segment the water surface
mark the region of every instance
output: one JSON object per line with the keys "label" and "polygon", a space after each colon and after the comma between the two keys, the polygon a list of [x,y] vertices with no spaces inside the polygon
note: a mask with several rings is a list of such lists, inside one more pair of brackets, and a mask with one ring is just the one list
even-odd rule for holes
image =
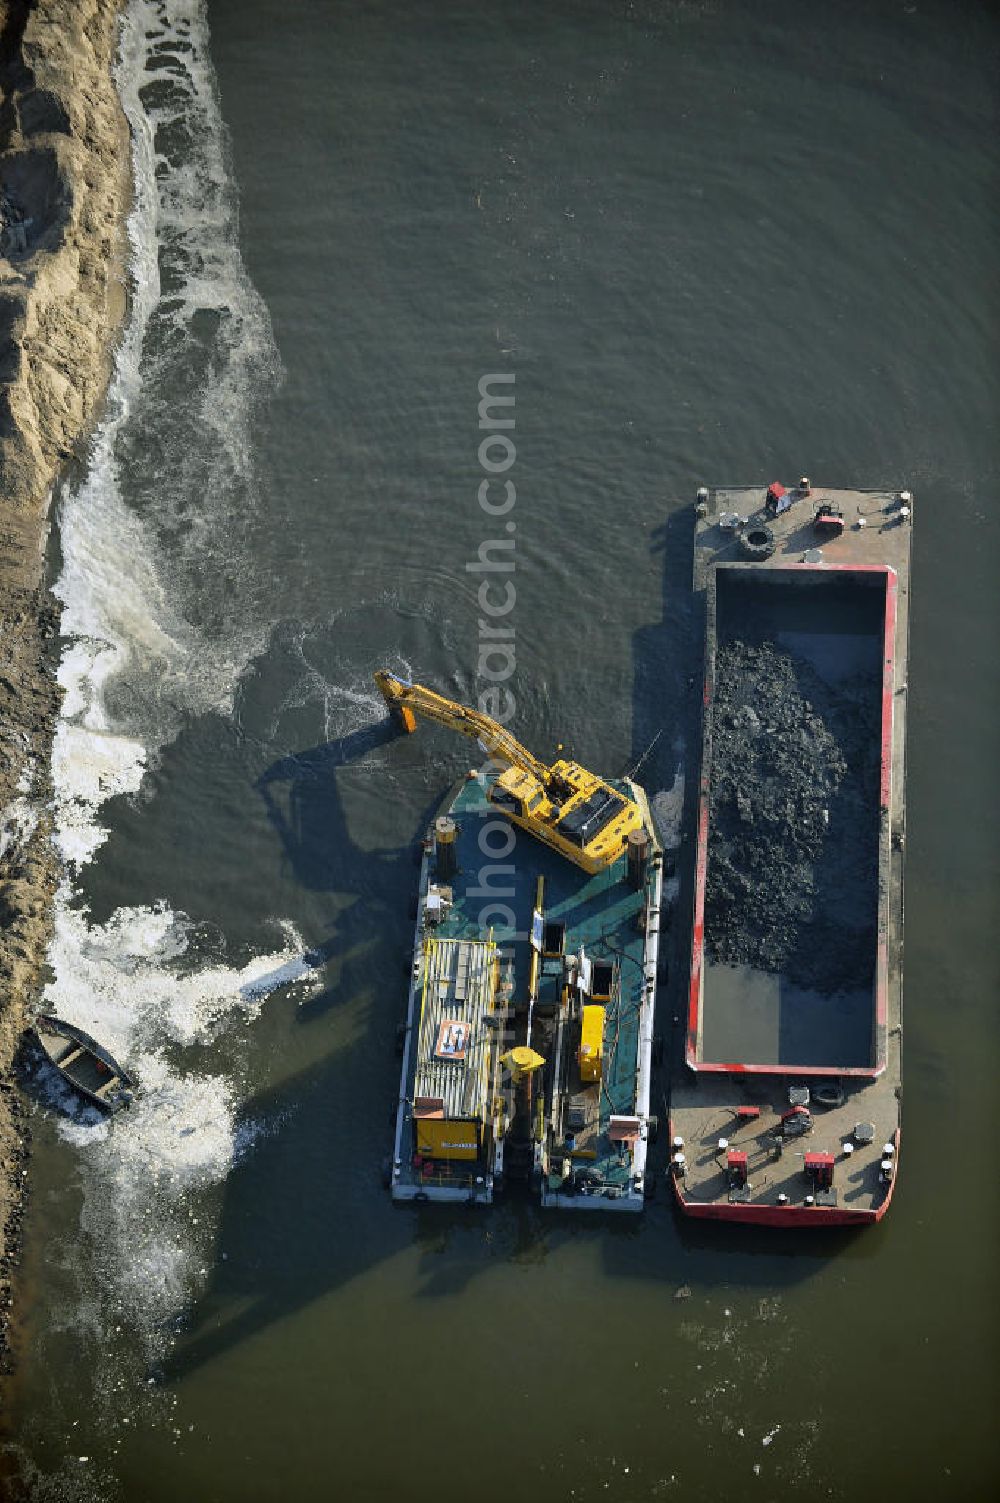
{"label": "water surface", "polygon": [[[120,81],[137,140],[136,317],[85,485],[62,498],[53,580],[65,606],[62,678],[69,692],[57,766],[67,879],[58,910],[49,998],[122,1047],[148,1088],[133,1117],[103,1127],[36,1082],[34,1192],[28,1227],[26,1337],[9,1458],[33,1497],[67,1499],[427,1499],[868,1498],[890,1486],[913,1499],[986,1498],[996,1488],[996,1197],[986,1159],[995,1106],[997,633],[996,24],[986,7],[956,4],[523,3],[486,5],[216,0],[199,0],[145,0],[130,10]],[[661,1191],[639,1226],[548,1218],[516,1198],[482,1217],[392,1210],[378,1180],[395,1094],[414,839],[471,749],[430,727],[402,744],[384,739],[371,671],[385,664],[462,697],[478,693],[480,544],[514,537],[517,733],[543,756],[564,740],[584,762],[617,775],[653,746],[642,777],[674,822],[696,727],[686,519],[696,486],[803,474],[822,484],[910,486],[916,497],[909,775],[904,1133],[901,1180],[889,1219],[858,1237],[685,1228]],[[479,378],[515,374],[516,533],[498,533],[479,505]],[[679,923],[660,1028],[669,1033],[687,960]]]}

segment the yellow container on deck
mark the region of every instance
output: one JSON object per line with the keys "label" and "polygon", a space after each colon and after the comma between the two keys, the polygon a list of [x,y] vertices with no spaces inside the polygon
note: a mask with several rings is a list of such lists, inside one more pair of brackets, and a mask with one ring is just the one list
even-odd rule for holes
{"label": "yellow container on deck", "polygon": [[478,1154],[478,1124],[472,1121],[439,1118],[424,1118],[416,1120],[416,1148],[420,1154],[439,1159],[475,1160]]}
{"label": "yellow container on deck", "polygon": [[578,1057],[580,1080],[589,1083],[601,1081],[602,1075],[603,1042],[605,1018],[605,1007],[597,1005],[586,1005],[583,1009],[580,1044]]}

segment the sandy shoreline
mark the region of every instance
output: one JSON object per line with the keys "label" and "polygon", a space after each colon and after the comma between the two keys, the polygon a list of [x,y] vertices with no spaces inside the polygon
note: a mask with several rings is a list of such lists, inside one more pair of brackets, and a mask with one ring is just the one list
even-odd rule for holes
{"label": "sandy shoreline", "polygon": [[57,872],[47,817],[36,812],[50,803],[50,750],[59,697],[49,644],[58,627],[58,607],[44,589],[43,566],[52,488],[62,473],[85,458],[87,440],[101,411],[126,306],[126,218],[131,192],[129,131],[112,78],[122,0],[36,0],[0,0],[0,597],[0,1152],[0,1374],[12,1366],[14,1338],[11,1323],[28,1155],[26,1116],[12,1069],[47,947]]}

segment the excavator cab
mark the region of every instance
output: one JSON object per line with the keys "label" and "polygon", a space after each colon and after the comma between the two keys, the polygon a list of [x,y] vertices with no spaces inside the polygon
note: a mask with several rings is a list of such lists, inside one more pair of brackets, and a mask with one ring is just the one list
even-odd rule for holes
{"label": "excavator cab", "polygon": [[518,824],[561,851],[569,859],[591,871],[601,870],[623,853],[629,832],[641,826],[641,816],[634,802],[576,764],[562,761],[553,766],[548,784],[515,767],[508,768],[493,782],[488,795],[490,802]]}
{"label": "excavator cab", "polygon": [[545,807],[546,801],[544,786],[533,776],[513,767],[507,769],[493,784],[488,795],[491,802],[512,818],[521,819],[539,816]]}

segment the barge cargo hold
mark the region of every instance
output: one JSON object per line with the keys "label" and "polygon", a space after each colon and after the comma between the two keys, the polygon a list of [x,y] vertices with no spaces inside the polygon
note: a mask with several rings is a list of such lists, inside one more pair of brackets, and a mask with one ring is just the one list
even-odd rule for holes
{"label": "barge cargo hold", "polygon": [[897,1180],[900,1140],[905,749],[911,501],[908,493],[813,490],[805,480],[790,491],[779,485],[698,493],[693,581],[705,610],[705,674],[690,977],[683,1056],[678,1049],[671,1081],[671,1173],[678,1205],[687,1216],[773,1225],[865,1224],[885,1215]]}
{"label": "barge cargo hold", "polygon": [[[501,751],[488,723],[481,738],[494,755],[484,769],[471,773],[449,793],[423,839],[410,983],[400,1035],[402,1062],[389,1186],[395,1201],[444,1201],[489,1204],[505,1182],[520,1180],[549,1208],[640,1212],[646,1199],[646,1150],[657,1126],[649,1108],[663,857],[644,792],[626,778],[602,783],[573,763],[559,763],[565,799],[558,825],[570,832],[581,824],[573,800],[583,797],[591,832],[578,829],[578,860],[555,848],[552,831],[519,834],[504,782],[530,757],[508,734]],[[392,709],[412,707],[470,735],[470,712],[417,687],[386,680]],[[592,871],[582,866],[615,818],[624,824],[617,850]],[[570,792],[578,780],[589,781],[589,795]],[[605,790],[606,812],[597,808],[596,784]]]}

